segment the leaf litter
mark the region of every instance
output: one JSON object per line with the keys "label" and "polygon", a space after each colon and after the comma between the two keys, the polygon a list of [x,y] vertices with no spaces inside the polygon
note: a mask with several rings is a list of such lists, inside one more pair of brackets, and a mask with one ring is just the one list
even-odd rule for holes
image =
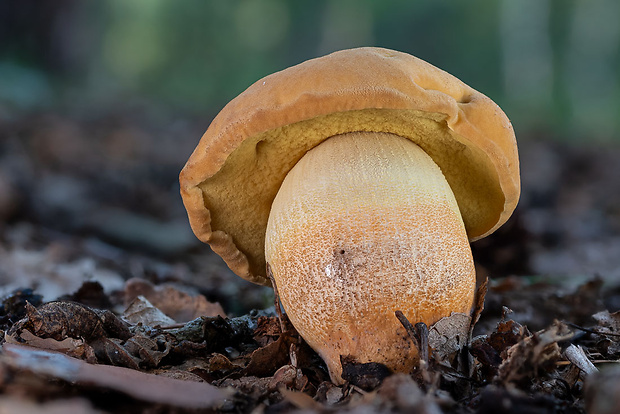
{"label": "leaf litter", "polygon": [[[57,300],[46,300],[36,289],[17,289],[3,298],[0,315],[4,346],[0,354],[0,395],[7,398],[3,405],[43,410],[66,406],[91,412],[193,412],[197,407],[224,412],[326,412],[341,411],[459,413],[513,412],[592,413],[612,412],[598,401],[608,401],[613,410],[618,407],[615,369],[620,359],[620,314],[612,303],[618,303],[619,291],[595,279],[568,290],[540,280],[511,277],[480,284],[472,315],[454,314],[430,326],[413,325],[408,329],[412,342],[426,350],[421,364],[410,374],[392,374],[379,364],[357,364],[343,356],[345,386],[332,385],[323,362],[299,336],[284,315],[279,316],[276,307],[247,312],[241,316],[227,316],[222,307],[201,294],[208,291],[172,277],[154,277],[145,271],[140,277],[129,276],[120,289],[105,287],[88,277],[72,294],[64,294]],[[209,385],[226,393],[224,398],[184,403],[153,387],[150,393],[112,387],[118,370],[92,375],[102,381],[86,381],[24,363],[35,359],[22,356],[35,351],[53,364],[62,364],[56,353],[93,367],[119,367],[157,378]],[[117,273],[121,267],[98,258],[94,268],[97,274]]]}
{"label": "leaf litter", "polygon": [[[187,122],[182,133],[146,127],[130,117],[102,116],[92,121],[75,121],[52,113],[5,121],[0,132],[0,288],[3,296],[0,308],[0,408],[7,412],[143,413],[226,412],[244,413],[329,412],[512,413],[620,413],[620,315],[620,287],[616,285],[619,266],[618,174],[617,149],[596,150],[553,146],[540,140],[521,144],[524,197],[511,221],[492,236],[472,245],[480,277],[556,273],[601,274],[603,280],[583,278],[577,287],[574,281],[536,277],[504,277],[490,281],[486,295],[479,295],[473,315],[454,315],[431,326],[412,326],[411,340],[425,345],[424,363],[408,374],[391,374],[378,364],[358,364],[343,357],[350,381],[341,387],[331,383],[324,364],[274,308],[259,311],[267,306],[266,293],[232,276],[190,233],[176,187],[178,170],[203,129],[202,122]],[[158,142],[132,160],[101,145],[121,135],[130,142]],[[541,173],[541,168],[567,172],[554,180]],[[126,310],[140,295],[141,311],[132,313]],[[552,154],[555,163],[535,162],[541,154]],[[572,200],[586,200],[578,209]]]}
{"label": "leaf litter", "polygon": [[[595,303],[589,324],[575,325],[561,304],[587,299],[600,286],[591,283],[561,297],[553,294],[560,310],[551,324],[534,332],[510,317],[528,310],[503,308],[500,315],[481,310],[487,285],[481,285],[473,315],[454,314],[429,327],[411,323],[399,315],[413,342],[422,350],[420,363],[411,374],[393,374],[379,363],[357,364],[343,356],[343,377],[348,381],[343,387],[332,384],[322,361],[297,333],[283,314],[280,319],[273,308],[236,317],[223,317],[218,311],[179,323],[139,294],[120,315],[113,311],[113,297],[109,298],[110,309],[102,309],[69,300],[42,303],[34,291],[20,290],[4,299],[3,317],[6,322],[0,362],[0,388],[3,394],[12,395],[18,386],[21,395],[29,395],[30,387],[41,388],[41,381],[59,385],[63,391],[38,397],[40,404],[66,400],[66,404],[77,404],[72,398],[78,395],[89,409],[116,412],[131,410],[147,412],[155,407],[161,412],[189,412],[197,408],[208,408],[223,412],[330,412],[334,411],[399,412],[455,413],[466,412],[526,412],[583,413],[588,406],[595,413],[611,412],[597,402],[603,397],[618,409],[616,393],[620,376],[612,369],[598,369],[605,365],[618,365],[620,354],[620,312],[608,312]],[[488,287],[488,303],[515,293],[499,280]],[[94,298],[83,290],[102,291],[91,284],[67,299]],[[114,401],[101,402],[102,395],[110,392],[125,396]],[[538,287],[520,285],[520,292],[536,293]],[[167,287],[161,291],[178,298],[178,293]],[[486,333],[476,332],[484,326],[492,326]],[[126,290],[136,293],[133,280]],[[573,320],[584,322],[582,311]],[[196,301],[187,301],[188,308],[194,308]],[[173,308],[172,314],[189,314]],[[606,386],[591,386],[603,380]],[[32,376],[39,379],[33,386]],[[17,384],[9,386],[9,378]]]}

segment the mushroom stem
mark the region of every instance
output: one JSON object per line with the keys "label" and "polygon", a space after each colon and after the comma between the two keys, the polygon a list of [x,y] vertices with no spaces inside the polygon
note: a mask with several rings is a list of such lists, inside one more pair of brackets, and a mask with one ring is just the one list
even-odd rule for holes
{"label": "mushroom stem", "polygon": [[342,383],[341,356],[350,356],[359,363],[378,362],[397,372],[408,372],[417,364],[418,352],[393,312],[400,310],[411,323],[423,322],[430,325],[453,312],[469,312],[474,301],[475,273],[471,251],[461,215],[452,191],[438,166],[419,146],[409,140],[393,134],[364,132],[339,135],[330,138],[305,154],[287,175],[273,203],[267,225],[265,254],[274,276],[283,306],[295,328],[326,362],[333,382]]}

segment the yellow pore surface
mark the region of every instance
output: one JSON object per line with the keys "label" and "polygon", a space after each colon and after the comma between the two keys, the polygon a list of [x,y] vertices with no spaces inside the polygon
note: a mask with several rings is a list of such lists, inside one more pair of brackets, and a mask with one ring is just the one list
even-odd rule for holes
{"label": "yellow pore surface", "polygon": [[382,362],[395,371],[409,371],[416,362],[417,351],[394,315],[398,309],[414,324],[421,321],[430,324],[454,312],[470,313],[475,287],[475,272],[468,240],[455,198],[440,169],[422,149],[407,139],[387,133],[351,133],[330,138],[308,152],[287,175],[273,203],[268,222],[265,244],[266,259],[271,267],[283,305],[293,324],[304,338],[326,361],[333,381],[341,382],[340,355],[351,355],[359,362]]}

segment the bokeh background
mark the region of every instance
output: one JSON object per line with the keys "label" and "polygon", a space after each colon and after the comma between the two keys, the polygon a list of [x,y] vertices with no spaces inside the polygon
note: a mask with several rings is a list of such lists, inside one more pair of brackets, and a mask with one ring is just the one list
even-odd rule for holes
{"label": "bokeh background", "polygon": [[4,292],[28,284],[43,290],[48,299],[75,288],[73,281],[63,281],[66,273],[99,280],[110,290],[131,276],[190,282],[209,297],[219,300],[233,313],[268,303],[270,293],[235,278],[218,258],[192,236],[178,193],[177,174],[213,117],[231,99],[261,77],[310,58],[353,46],[380,46],[411,53],[447,71],[494,99],[512,120],[520,147],[523,196],[514,218],[494,235],[473,245],[480,274],[495,277],[517,275],[575,284],[597,275],[610,284],[620,280],[620,2],[613,0],[474,0],[467,1],[325,0],[306,1],[278,0],[130,0],[86,1],[72,0],[2,0],[0,4],[0,284]]}

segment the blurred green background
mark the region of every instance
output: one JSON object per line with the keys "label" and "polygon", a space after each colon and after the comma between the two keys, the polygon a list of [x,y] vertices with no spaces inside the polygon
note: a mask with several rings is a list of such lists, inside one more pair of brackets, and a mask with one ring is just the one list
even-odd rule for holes
{"label": "blurred green background", "polygon": [[[508,223],[491,236],[472,244],[479,275],[493,277],[513,275],[557,275],[560,282],[577,284],[596,275],[608,281],[620,281],[620,23],[620,0],[313,0],[0,0],[0,293],[22,286],[36,286],[49,300],[78,287],[81,279],[112,269],[118,282],[133,277],[197,284],[206,297],[220,301],[237,313],[271,304],[263,290],[232,276],[224,263],[192,234],[179,194],[178,173],[215,115],[225,104],[259,78],[311,58],[347,47],[380,46],[411,53],[449,72],[498,102],[514,124],[519,146],[522,192],[519,206]],[[42,284],[60,280],[63,287],[43,288]],[[79,279],[66,280],[80,268]]]}
{"label": "blurred green background", "polygon": [[162,117],[193,116],[211,119],[224,104],[260,77],[310,58],[340,49],[361,46],[381,46],[411,53],[451,73],[498,102],[513,121],[519,138],[541,134],[563,140],[617,141],[620,130],[620,2],[613,0],[478,0],[463,1],[329,0],[300,1],[284,0],[120,0],[98,1],[62,0],[4,0],[0,2],[0,118],[49,108],[79,116],[146,105]]}

